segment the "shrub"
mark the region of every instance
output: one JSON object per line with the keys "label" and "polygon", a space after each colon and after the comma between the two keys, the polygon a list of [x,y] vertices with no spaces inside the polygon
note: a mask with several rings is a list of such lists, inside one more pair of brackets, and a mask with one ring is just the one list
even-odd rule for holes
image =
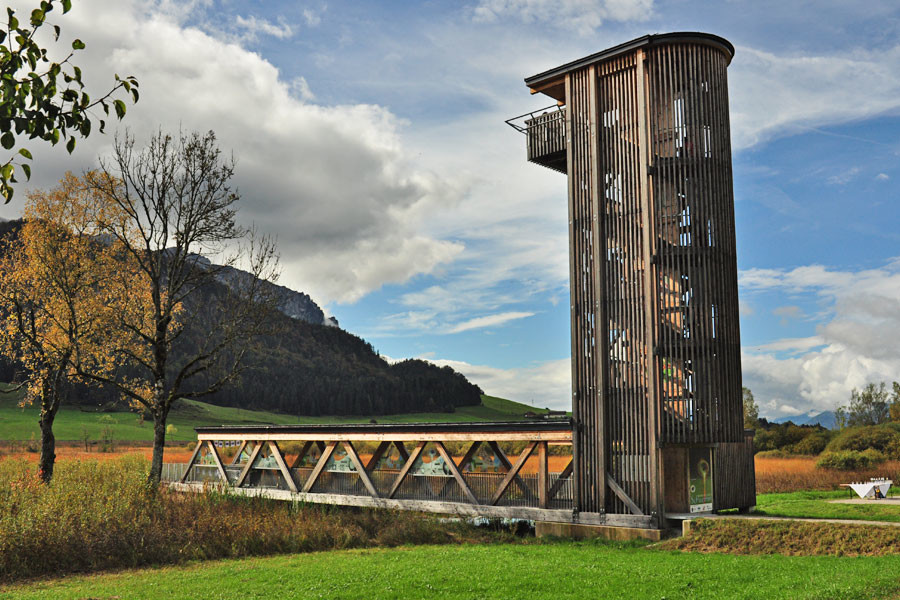
{"label": "shrub", "polygon": [[847,470],[865,469],[873,467],[885,462],[886,458],[883,454],[871,448],[861,452],[854,450],[844,450],[832,452],[824,452],[816,463],[816,467],[828,469]]}
{"label": "shrub", "polygon": [[828,433],[823,432],[819,433],[812,433],[788,448],[793,454],[808,455],[817,455],[824,451],[829,442],[830,437]]}
{"label": "shrub", "polygon": [[[827,446],[827,451],[834,451],[851,450],[860,452],[870,449],[874,449],[882,453],[887,454],[900,446],[900,433],[896,424],[883,424],[885,425],[853,427],[847,428],[838,433]],[[900,456],[893,456],[893,458],[900,458]]]}
{"label": "shrub", "polygon": [[761,458],[788,458],[792,455],[784,450],[775,449],[771,450],[766,450],[757,452],[755,456]]}

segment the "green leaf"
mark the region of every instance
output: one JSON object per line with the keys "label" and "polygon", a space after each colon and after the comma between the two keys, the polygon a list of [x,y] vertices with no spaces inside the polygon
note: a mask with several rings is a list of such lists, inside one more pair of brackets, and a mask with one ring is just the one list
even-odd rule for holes
{"label": "green leaf", "polygon": [[2,144],[3,148],[8,150],[12,148],[15,144],[15,136],[12,132],[8,131],[1,136],[0,137],[0,144]]}
{"label": "green leaf", "polygon": [[114,102],[114,107],[118,118],[121,119],[125,116],[126,110],[126,106],[124,102],[120,99],[116,99]]}
{"label": "green leaf", "polygon": [[22,148],[17,152],[21,155],[26,158],[30,160],[33,158],[31,153],[30,152],[30,151],[25,148]]}
{"label": "green leaf", "polygon": [[34,9],[31,13],[31,17],[30,21],[32,26],[39,27],[43,22],[45,18],[45,13],[40,9]]}
{"label": "green leaf", "polygon": [[58,25],[54,25],[53,27],[54,31],[54,39],[56,42],[59,38],[60,32],[61,31],[59,26]]}
{"label": "green leaf", "polygon": [[0,177],[4,182],[9,180],[13,174],[13,166],[10,162],[0,167]]}
{"label": "green leaf", "polygon": [[75,39],[72,43],[72,46],[73,50],[80,50],[85,48],[85,44],[79,39]]}
{"label": "green leaf", "polygon": [[27,164],[22,164],[21,167],[24,172],[26,175],[26,179],[30,181],[31,173],[31,166]]}
{"label": "green leaf", "polygon": [[76,139],[73,134],[73,136],[70,136],[68,141],[66,145],[66,149],[70,155],[74,150],[76,145]]}
{"label": "green leaf", "polygon": [[100,123],[99,127],[99,131],[102,133],[104,133],[105,128],[106,124],[104,120],[101,119],[99,122]]}
{"label": "green leaf", "polygon": [[136,88],[132,88],[131,92],[132,94],[134,103],[137,103],[139,99],[139,94],[137,89]]}
{"label": "green leaf", "polygon": [[71,10],[71,0],[62,0],[63,13],[65,13]]}

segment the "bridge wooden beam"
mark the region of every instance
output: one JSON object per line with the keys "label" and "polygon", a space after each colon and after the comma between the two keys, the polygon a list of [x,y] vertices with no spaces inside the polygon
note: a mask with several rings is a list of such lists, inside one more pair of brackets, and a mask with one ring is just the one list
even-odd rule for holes
{"label": "bridge wooden beam", "polygon": [[302,461],[308,453],[312,447],[314,443],[311,439],[305,442],[297,456],[292,462],[290,468],[293,469],[299,468]]}
{"label": "bridge wooden beam", "polygon": [[244,467],[234,485],[234,487],[239,488],[242,486],[246,479],[256,460],[259,455],[263,445],[261,442],[256,442],[250,455],[247,463]]}
{"label": "bridge wooden beam", "polygon": [[189,473],[195,462],[203,446],[204,441],[200,440],[197,444],[188,463],[185,471],[182,476],[179,480],[179,483],[185,483]]}
{"label": "bridge wooden beam", "polygon": [[421,440],[415,447],[404,464],[401,470],[391,488],[387,498],[393,498],[416,461],[422,452],[427,442]]}
{"label": "bridge wooden beam", "polygon": [[213,458],[219,474],[224,484],[228,485],[228,478],[222,462],[220,458],[217,450],[213,441],[209,441],[207,442],[209,450]]}
{"label": "bridge wooden beam", "polygon": [[241,454],[247,445],[247,440],[241,440],[240,444],[235,454],[230,463],[230,466],[234,466],[240,464],[240,458]]}
{"label": "bridge wooden beam", "polygon": [[281,473],[290,491],[297,493],[298,490],[291,473],[282,454],[280,449],[275,441],[269,441],[268,444],[270,451],[274,457]]}
{"label": "bridge wooden beam", "polygon": [[379,494],[369,477],[367,470],[363,464],[351,441],[344,441],[342,443],[345,450],[348,454],[355,467],[360,478],[372,497],[378,498]]}
{"label": "bridge wooden beam", "polygon": [[433,442],[450,470],[452,475],[456,480],[465,495],[472,504],[479,504],[477,497],[473,493],[446,449],[442,442]]}
{"label": "bridge wooden beam", "polygon": [[337,441],[331,441],[326,444],[321,456],[314,468],[310,476],[304,484],[302,491],[305,493],[309,492],[312,488],[327,464],[337,446]]}
{"label": "bridge wooden beam", "polygon": [[491,505],[495,505],[505,493],[511,482],[517,477],[519,472],[537,445],[537,442],[532,441],[525,449],[519,457],[516,463],[508,473],[492,497],[490,503]]}

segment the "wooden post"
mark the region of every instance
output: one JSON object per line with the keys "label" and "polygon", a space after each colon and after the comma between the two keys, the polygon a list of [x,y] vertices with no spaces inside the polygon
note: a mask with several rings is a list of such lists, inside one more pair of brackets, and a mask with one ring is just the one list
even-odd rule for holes
{"label": "wooden post", "polygon": [[546,440],[538,443],[538,476],[539,504],[541,508],[546,508],[549,506],[548,463],[548,448]]}

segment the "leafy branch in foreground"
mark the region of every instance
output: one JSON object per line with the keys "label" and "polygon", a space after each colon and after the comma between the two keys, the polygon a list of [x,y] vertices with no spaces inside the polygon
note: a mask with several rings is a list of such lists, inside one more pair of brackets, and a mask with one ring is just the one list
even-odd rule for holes
{"label": "leafy branch in foreground", "polygon": [[90,110],[100,106],[107,117],[113,108],[116,119],[122,119],[126,112],[126,101],[115,97],[121,89],[135,102],[139,100],[138,81],[132,76],[121,78],[115,74],[115,85],[99,99],[92,99],[84,88],[82,70],[72,60],[76,52],[85,49],[85,43],[79,39],[73,40],[67,55],[60,61],[51,60],[47,50],[34,38],[42,28],[52,27],[54,41],[59,42],[60,27],[47,21],[48,14],[57,6],[61,6],[63,15],[71,9],[71,0],[44,0],[32,11],[26,22],[21,22],[13,8],[7,8],[6,29],[0,28],[0,146],[13,153],[0,167],[0,194],[8,204],[14,193],[13,184],[17,182],[15,170],[17,165],[29,180],[32,166],[21,160],[32,160],[32,153],[21,145],[21,138],[39,139],[54,145],[65,139],[69,154],[76,148],[76,133],[85,139],[91,134],[94,119],[98,121],[99,131],[104,131],[107,120],[94,118]]}

